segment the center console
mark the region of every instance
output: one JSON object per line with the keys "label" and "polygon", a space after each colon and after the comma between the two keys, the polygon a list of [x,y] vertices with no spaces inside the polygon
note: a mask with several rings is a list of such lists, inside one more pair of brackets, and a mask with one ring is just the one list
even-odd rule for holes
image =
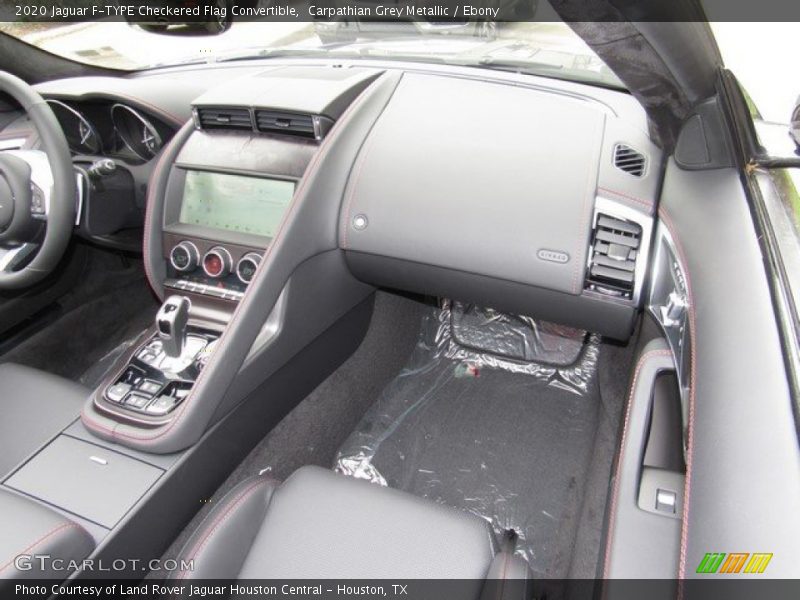
{"label": "center console", "polygon": [[[195,102],[196,122],[185,125],[162,151],[149,183],[143,259],[149,284],[163,303],[149,327],[127,346],[96,390],[79,390],[71,423],[61,422],[31,447],[2,480],[2,489],[52,509],[88,532],[95,547],[89,558],[148,560],[158,555],[257,441],[355,351],[369,326],[374,288],[352,277],[338,243],[337,225],[350,168],[369,130],[400,80],[373,69],[287,68],[266,71]],[[61,404],[66,393],[37,387],[31,394]],[[137,578],[143,574],[133,566],[114,576]]]}
{"label": "center console", "polygon": [[[332,126],[381,73],[371,69],[282,68],[247,78],[240,85],[211,91],[194,101],[194,120],[183,127],[163,150],[149,186],[144,245],[145,268],[151,286],[164,302],[152,326],[129,347],[105,381],[95,390],[82,421],[94,434],[145,451],[170,452],[195,442],[209,426],[244,399],[254,386],[343,315],[337,307],[337,288],[345,291],[340,300],[348,310],[372,290],[349,276],[334,235],[342,193],[327,196],[324,189],[317,190],[321,209],[302,218],[325,235],[291,233],[292,250],[309,254],[287,270],[266,263],[267,254],[287,256],[275,248],[283,231],[293,226],[286,217],[297,208],[300,182],[310,177],[312,161],[320,162]],[[311,288],[328,285],[332,300],[317,314],[300,313],[311,297]],[[299,273],[310,263],[316,272],[300,284]],[[348,171],[337,164],[336,175],[344,186]],[[254,286],[268,289],[267,297],[256,300]],[[350,160],[364,134],[362,130],[353,141]],[[298,298],[289,305],[287,298],[295,286]],[[348,157],[331,153],[330,161]],[[330,252],[324,260],[314,257]],[[262,280],[274,278],[272,286]]]}
{"label": "center console", "polygon": [[166,287],[179,293],[188,292],[207,298],[235,302],[241,298],[260,264],[265,247],[274,236],[296,187],[296,179],[285,173],[283,179],[193,168],[187,166],[175,173],[176,182],[173,191],[179,196],[166,198],[167,215],[164,228],[165,256],[168,260]]}
{"label": "center console", "polygon": [[136,345],[121,369],[105,383],[97,397],[97,406],[144,425],[158,425],[187,397],[200,373],[206,365],[218,342],[219,334],[212,330],[188,326],[189,314],[191,303],[187,297],[174,295],[167,298],[157,314],[155,321],[155,333],[148,333],[144,335],[141,343]]}
{"label": "center console", "polygon": [[147,333],[130,354],[126,362],[95,396],[95,408],[120,419],[143,426],[154,426],[166,423],[172,412],[185,400],[216,347],[221,334],[256,274],[266,248],[274,237],[294,193],[297,181],[296,173],[285,172],[269,177],[251,172],[236,171],[229,165],[195,164],[188,159],[173,167],[163,204],[162,247],[165,270],[163,284],[166,299],[156,318],[154,330]]}

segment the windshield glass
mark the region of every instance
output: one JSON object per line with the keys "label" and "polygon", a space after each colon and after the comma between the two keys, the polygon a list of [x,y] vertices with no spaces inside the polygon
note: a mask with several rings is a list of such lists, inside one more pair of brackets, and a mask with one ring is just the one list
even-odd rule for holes
{"label": "windshield glass", "polygon": [[0,23],[0,30],[47,51],[72,60],[115,69],[138,70],[183,63],[224,61],[265,56],[323,56],[334,58],[394,59],[473,66],[514,71],[622,88],[621,82],[576,34],[563,22],[525,22],[513,23],[467,22],[463,23],[403,22],[390,23],[325,21],[305,22],[241,22],[234,20],[225,32],[215,35],[202,35],[201,24],[170,25],[170,35],[164,35],[163,23],[141,23],[134,25],[125,22],[91,21],[75,23]]}

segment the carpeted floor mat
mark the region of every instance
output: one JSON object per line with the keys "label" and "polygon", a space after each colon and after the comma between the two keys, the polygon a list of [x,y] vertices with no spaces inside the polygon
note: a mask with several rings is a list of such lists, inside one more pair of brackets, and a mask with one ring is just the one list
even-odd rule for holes
{"label": "carpeted floor mat", "polygon": [[84,383],[88,387],[93,387],[99,382],[111,362],[103,359],[145,329],[154,318],[158,305],[151,291],[143,278],[137,278],[129,281],[72,308],[53,323],[29,338],[0,357],[0,361],[19,363]]}

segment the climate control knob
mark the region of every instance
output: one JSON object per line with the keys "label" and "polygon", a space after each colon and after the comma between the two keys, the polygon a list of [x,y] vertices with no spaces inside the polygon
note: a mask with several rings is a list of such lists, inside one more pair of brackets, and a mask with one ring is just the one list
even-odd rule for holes
{"label": "climate control knob", "polygon": [[205,273],[208,277],[215,278],[220,278],[224,277],[230,273],[233,267],[233,260],[228,250],[221,246],[215,246],[208,251],[203,257],[202,266]]}
{"label": "climate control knob", "polygon": [[252,280],[255,274],[257,268],[261,261],[262,257],[256,253],[252,252],[244,255],[237,264],[236,273],[239,279],[242,283],[249,284]]}
{"label": "climate control knob", "polygon": [[186,241],[182,241],[171,249],[169,258],[172,266],[179,272],[188,272],[193,270],[198,267],[200,257],[198,249],[192,242]]}

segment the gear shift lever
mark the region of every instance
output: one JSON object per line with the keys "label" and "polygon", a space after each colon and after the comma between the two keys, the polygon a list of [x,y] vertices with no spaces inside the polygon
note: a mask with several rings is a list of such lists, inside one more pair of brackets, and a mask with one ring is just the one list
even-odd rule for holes
{"label": "gear shift lever", "polygon": [[174,295],[167,298],[162,305],[156,316],[156,323],[159,337],[164,351],[168,357],[177,357],[181,356],[186,338],[188,319],[188,314],[191,303],[187,297]]}

